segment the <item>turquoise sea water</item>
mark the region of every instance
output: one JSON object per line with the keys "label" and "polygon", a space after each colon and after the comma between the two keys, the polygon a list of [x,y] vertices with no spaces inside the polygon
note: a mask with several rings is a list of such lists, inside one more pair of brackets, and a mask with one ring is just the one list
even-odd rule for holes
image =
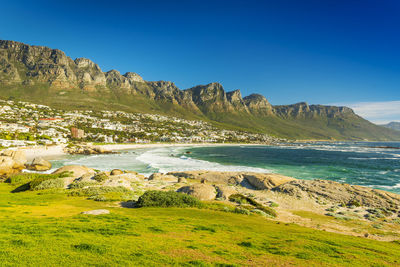
{"label": "turquoise sea water", "polygon": [[308,143],[283,146],[246,146],[168,147],[130,150],[119,154],[87,156],[69,156],[53,161],[54,167],[71,164],[85,165],[98,169],[109,170],[115,168],[137,171],[146,175],[155,172],[194,170],[244,171],[265,172],[273,172],[301,179],[326,179],[353,184],[363,185],[400,193],[400,148],[400,143],[372,143],[354,142],[328,143],[321,142],[319,143]]}

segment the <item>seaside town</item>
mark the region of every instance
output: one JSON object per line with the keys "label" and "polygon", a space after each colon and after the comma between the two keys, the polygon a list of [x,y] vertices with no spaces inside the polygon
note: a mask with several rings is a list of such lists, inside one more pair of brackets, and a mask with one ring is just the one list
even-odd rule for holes
{"label": "seaside town", "polygon": [[277,139],[267,135],[247,132],[222,129],[217,128],[206,122],[202,121],[187,120],[180,118],[151,114],[130,113],[119,111],[102,111],[82,110],[66,111],[54,109],[44,105],[8,100],[0,100],[0,146],[5,147],[66,144],[72,141],[103,143],[150,143],[154,142],[177,143],[228,143],[232,142],[241,143],[275,143]]}

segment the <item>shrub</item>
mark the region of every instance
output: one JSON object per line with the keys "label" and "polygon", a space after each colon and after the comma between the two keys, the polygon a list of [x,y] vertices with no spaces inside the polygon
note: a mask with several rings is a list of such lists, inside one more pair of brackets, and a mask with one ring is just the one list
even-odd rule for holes
{"label": "shrub", "polygon": [[108,179],[110,178],[103,172],[101,172],[97,174],[92,178],[98,182],[103,182],[107,180]]}
{"label": "shrub", "polygon": [[97,184],[97,182],[95,181],[90,181],[92,182],[86,181],[88,182],[74,182],[71,184],[69,186],[70,189],[80,189],[86,187],[92,186]]}
{"label": "shrub", "polygon": [[70,173],[68,172],[62,172],[64,173],[56,174],[51,174],[31,173],[22,173],[13,175],[8,178],[5,182],[9,183],[12,185],[20,185],[28,183],[34,180],[39,178],[43,178],[47,177],[48,179],[57,178],[61,178],[68,177]]}
{"label": "shrub", "polygon": [[91,199],[97,201],[124,201],[132,199],[134,192],[124,187],[120,186],[116,187],[106,186],[91,186],[86,188],[73,189],[72,188],[68,195],[75,196],[85,196]]}
{"label": "shrub", "polygon": [[251,212],[249,210],[241,208],[236,207],[233,212],[236,213],[241,214],[250,215]]}
{"label": "shrub", "polygon": [[264,206],[253,199],[240,194],[234,194],[229,197],[229,200],[240,204],[247,203],[251,205],[257,209],[260,210],[264,212],[268,215],[272,217],[276,217],[277,215],[274,209]]}
{"label": "shrub", "polygon": [[151,190],[145,192],[142,196],[141,195],[136,203],[138,207],[201,207],[201,202],[197,199],[191,196],[173,191],[161,191]]}
{"label": "shrub", "polygon": [[55,179],[49,179],[45,180],[38,184],[34,187],[31,187],[31,190],[40,190],[51,189],[60,188],[64,188],[64,180],[61,178],[57,178]]}

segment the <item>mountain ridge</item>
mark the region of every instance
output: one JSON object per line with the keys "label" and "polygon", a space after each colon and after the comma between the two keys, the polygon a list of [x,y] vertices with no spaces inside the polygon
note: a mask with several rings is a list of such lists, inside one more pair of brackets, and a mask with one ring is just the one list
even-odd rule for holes
{"label": "mountain ridge", "polygon": [[122,75],[118,70],[103,72],[97,64],[86,58],[77,58],[73,60],[60,50],[41,46],[32,46],[18,42],[0,40],[0,96],[21,99],[29,98],[48,104],[73,107],[84,106],[91,108],[103,105],[104,108],[120,108],[138,112],[146,112],[161,113],[207,120],[223,127],[230,127],[267,133],[278,136],[295,139],[370,140],[400,140],[400,135],[395,132],[373,124],[356,115],[350,108],[318,105],[309,105],[304,102],[288,105],[271,105],[264,96],[257,94],[242,97],[240,90],[226,92],[221,84],[215,82],[204,85],[199,85],[183,90],[179,89],[172,81],[146,81],[138,74],[134,72],[128,72]]}

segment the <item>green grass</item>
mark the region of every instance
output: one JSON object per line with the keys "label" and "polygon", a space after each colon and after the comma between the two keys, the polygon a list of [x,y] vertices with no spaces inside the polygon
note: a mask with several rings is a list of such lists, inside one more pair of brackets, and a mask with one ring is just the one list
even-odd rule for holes
{"label": "green grass", "polygon": [[[400,242],[387,243],[304,228],[293,224],[282,224],[255,215],[249,216],[206,209],[188,208],[120,208],[113,203],[88,200],[83,197],[71,196],[52,190],[9,193],[16,187],[2,182],[0,186],[0,261],[2,266],[12,265],[35,266],[85,266],[89,265],[108,266],[135,266],[139,265],[154,266],[172,265],[195,266],[283,266],[294,265],[303,266],[398,266],[400,262],[399,256]],[[93,216],[79,214],[83,211],[103,208],[112,211],[107,215]]]}

